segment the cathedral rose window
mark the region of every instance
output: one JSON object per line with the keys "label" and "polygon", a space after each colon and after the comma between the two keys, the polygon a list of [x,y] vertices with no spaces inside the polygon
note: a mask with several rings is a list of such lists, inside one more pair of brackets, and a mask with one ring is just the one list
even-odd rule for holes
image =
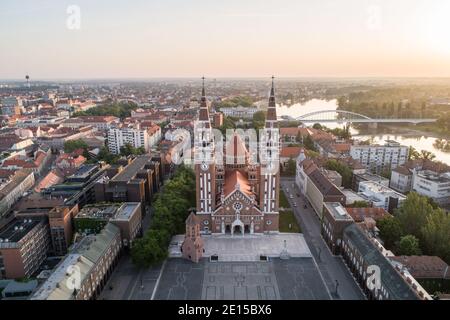
{"label": "cathedral rose window", "polygon": [[241,203],[239,202],[237,202],[233,204],[233,208],[238,211],[240,211],[243,207]]}

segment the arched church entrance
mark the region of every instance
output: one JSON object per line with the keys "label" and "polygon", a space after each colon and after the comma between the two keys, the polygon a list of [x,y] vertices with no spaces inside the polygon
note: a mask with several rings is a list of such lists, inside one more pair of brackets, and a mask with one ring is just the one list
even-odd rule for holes
{"label": "arched church entrance", "polygon": [[235,225],[233,230],[233,234],[238,234],[236,235],[242,234],[242,227],[239,225]]}

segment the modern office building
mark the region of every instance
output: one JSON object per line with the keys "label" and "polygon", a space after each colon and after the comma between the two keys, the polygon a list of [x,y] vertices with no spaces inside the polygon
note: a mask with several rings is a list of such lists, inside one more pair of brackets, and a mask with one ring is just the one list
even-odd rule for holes
{"label": "modern office building", "polygon": [[65,203],[68,205],[78,204],[81,209],[86,203],[92,203],[96,201],[95,195],[94,186],[98,180],[106,176],[109,165],[101,164],[86,164],[88,165],[83,165],[72,175],[66,178],[66,180],[62,183],[53,185],[42,191],[44,195],[49,195],[53,197],[61,198],[65,199]]}
{"label": "modern office building", "polygon": [[18,219],[14,219],[0,230],[0,278],[8,278],[12,279],[25,277],[29,277],[36,272],[45,258],[50,247],[50,239],[48,226],[44,219]]}
{"label": "modern office building", "polygon": [[371,181],[365,181],[359,183],[359,188],[358,193],[367,201],[371,203],[373,207],[379,207],[384,209],[392,214],[396,208],[398,208],[405,199],[406,201],[406,196],[394,190],[375,182]]}
{"label": "modern office building", "polygon": [[132,159],[123,166],[119,165],[110,169],[108,175],[98,181],[95,185],[95,197],[97,202],[141,202],[143,206],[149,204],[154,193],[159,189],[160,181],[160,162],[156,161],[151,155],[141,155]]}

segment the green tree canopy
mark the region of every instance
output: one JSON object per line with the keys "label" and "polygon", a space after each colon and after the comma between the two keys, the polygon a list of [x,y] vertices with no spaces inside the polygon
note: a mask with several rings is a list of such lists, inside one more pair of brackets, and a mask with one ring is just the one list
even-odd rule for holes
{"label": "green tree canopy", "polygon": [[405,255],[409,256],[414,255],[421,255],[421,250],[419,244],[419,239],[418,239],[413,235],[407,235],[402,237],[401,237],[399,242],[398,243],[396,253],[398,255]]}
{"label": "green tree canopy", "polygon": [[340,162],[335,159],[329,159],[325,164],[325,168],[331,170],[337,171],[342,177],[342,182],[345,188],[351,188],[352,182],[353,173],[351,169],[346,165]]}
{"label": "green tree canopy", "polygon": [[399,241],[403,234],[402,226],[399,221],[395,218],[391,216],[387,216],[377,221],[377,226],[380,231],[380,236],[383,240],[386,247],[389,248],[393,248],[398,241]]}
{"label": "green tree canopy", "polygon": [[403,228],[405,234],[409,234],[419,236],[422,226],[426,224],[427,218],[434,210],[432,206],[428,203],[427,197],[421,196],[415,192],[410,192],[407,197],[407,198],[396,211],[395,214]]}
{"label": "green tree canopy", "polygon": [[84,141],[80,139],[76,139],[78,140],[69,140],[64,142],[64,152],[69,153],[70,153],[78,149],[83,149],[85,150],[89,148],[88,144]]}

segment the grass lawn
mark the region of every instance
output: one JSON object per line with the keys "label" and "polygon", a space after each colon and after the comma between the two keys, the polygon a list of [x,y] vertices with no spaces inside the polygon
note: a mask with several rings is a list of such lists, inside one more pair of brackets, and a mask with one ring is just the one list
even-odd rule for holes
{"label": "grass lawn", "polygon": [[[282,232],[298,233],[301,232],[301,231],[296,219],[292,210],[288,210],[284,211],[280,211],[279,216],[279,231]],[[291,229],[289,228],[289,224],[291,224]]]}
{"label": "grass lawn", "polygon": [[285,194],[283,190],[280,187],[279,202],[279,207],[283,208],[287,208],[286,209],[291,207]]}

